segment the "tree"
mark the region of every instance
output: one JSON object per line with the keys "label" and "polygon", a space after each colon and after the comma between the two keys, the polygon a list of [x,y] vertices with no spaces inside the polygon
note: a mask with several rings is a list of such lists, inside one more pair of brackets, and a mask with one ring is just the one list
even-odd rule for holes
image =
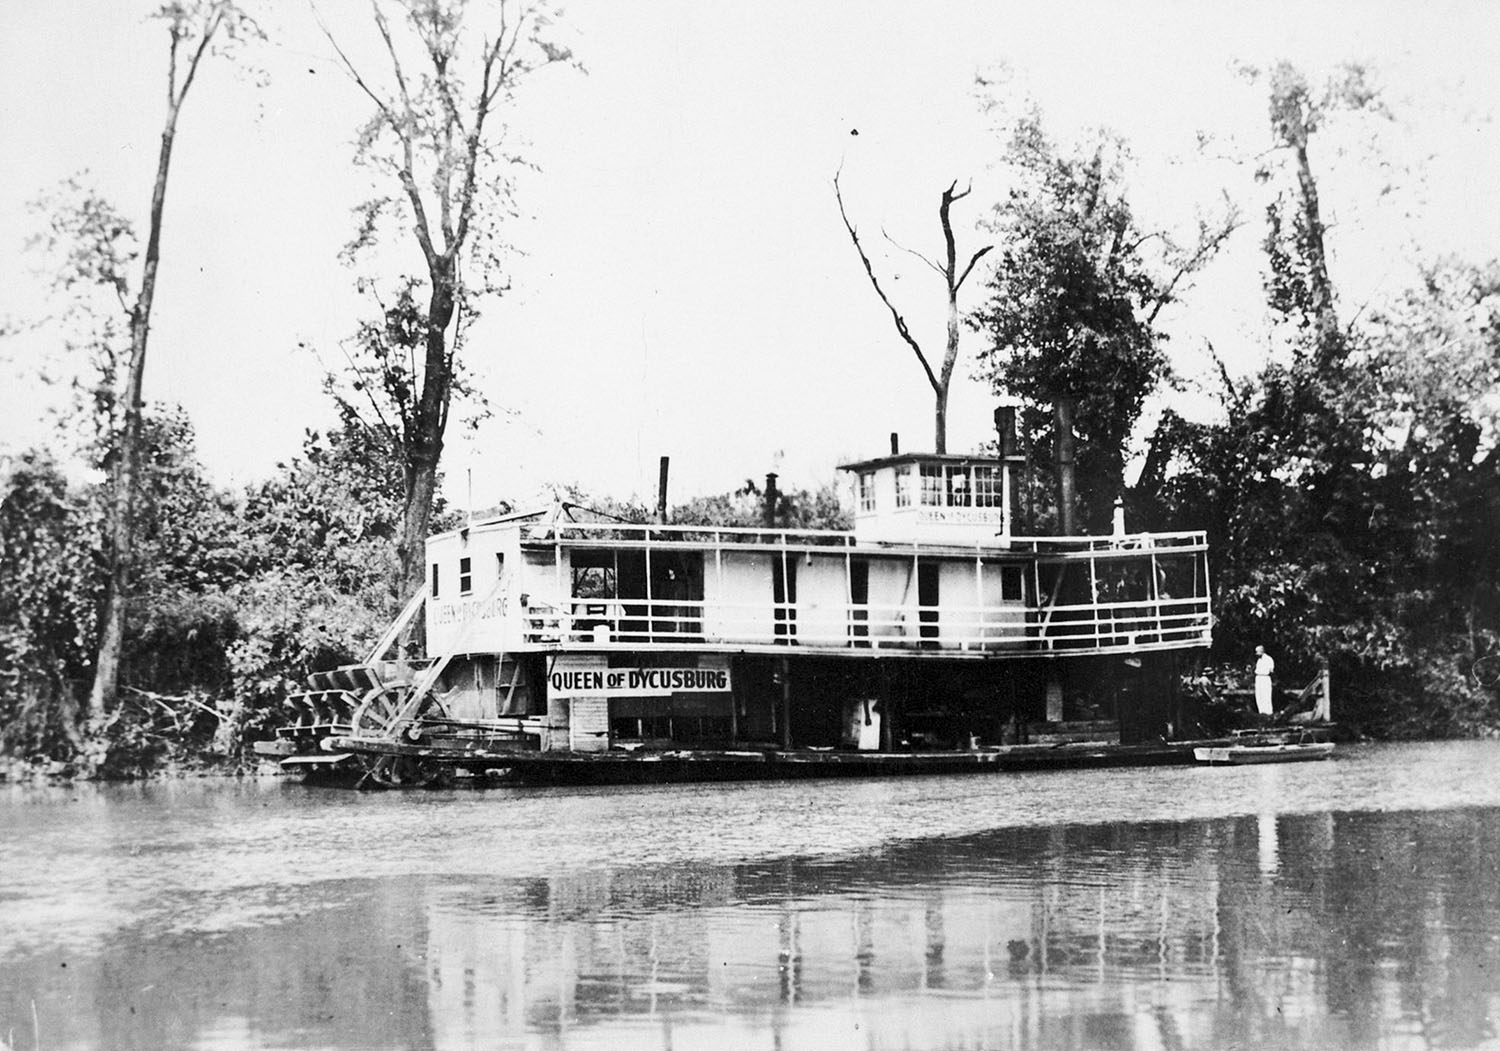
{"label": "tree", "polygon": [[[144,370],[161,253],[160,248],[168,177],[179,116],[201,64],[221,40],[231,44],[258,31],[252,21],[231,0],[179,0],[165,5],[158,14],[168,28],[167,105],[151,199],[145,250],[133,303],[128,308],[129,347],[115,400],[119,407],[119,428],[114,436],[112,500],[108,515],[108,578],[88,710],[92,718],[101,719],[114,702],[118,686],[134,555],[132,512],[136,497],[142,428]],[[112,212],[95,218],[83,217],[84,227],[105,235],[98,244],[103,254],[91,264],[97,277],[115,287],[123,307],[130,293],[126,265],[132,258],[117,249],[130,233]]]}
{"label": "tree", "polygon": [[1286,168],[1257,172],[1262,183],[1282,175],[1282,186],[1267,211],[1265,286],[1276,332],[1285,337],[1288,351],[1243,383],[1224,378],[1225,421],[1215,425],[1179,427],[1185,468],[1164,486],[1170,503],[1207,515],[1217,568],[1215,583],[1220,646],[1226,656],[1239,657],[1257,640],[1271,642],[1288,671],[1307,673],[1322,659],[1332,664],[1340,720],[1399,735],[1484,732],[1500,724],[1500,701],[1477,676],[1478,663],[1500,649],[1500,568],[1491,539],[1500,527],[1500,455],[1496,454],[1494,400],[1500,391],[1500,282],[1495,269],[1446,262],[1428,267],[1420,285],[1349,326],[1340,324],[1311,150],[1335,109],[1381,109],[1362,72],[1344,70],[1317,92],[1292,67],[1281,65],[1269,81],[1271,137]]}
{"label": "tree", "polygon": [[[766,522],[767,502],[764,489],[752,479],[747,479],[744,486],[732,492],[695,498],[673,509],[671,520],[674,524],[749,528],[762,527]],[[836,487],[832,484],[824,484],[815,489],[776,490],[771,516],[775,528],[848,530],[851,526],[849,514],[840,504]]]}
{"label": "tree", "polygon": [[70,487],[56,463],[43,453],[28,452],[11,459],[0,458],[0,753],[55,757],[82,744],[78,729],[78,683],[86,680],[92,648],[98,586],[101,582],[93,551],[98,522],[88,506]]}
{"label": "tree", "polygon": [[491,18],[472,17],[479,0],[403,0],[393,22],[379,0],[372,0],[372,18],[390,69],[383,80],[356,65],[326,25],[324,31],[349,76],[375,107],[357,140],[357,161],[394,180],[397,192],[372,198],[360,205],[361,225],[345,254],[351,261],[373,248],[385,223],[400,216],[421,253],[422,278],[407,278],[375,329],[363,328],[358,344],[366,353],[353,364],[356,391],[368,391],[371,381],[389,396],[393,414],[370,413],[366,424],[383,430],[401,452],[404,488],[401,529],[396,544],[408,595],[422,585],[425,545],[452,400],[462,393],[460,361],[466,322],[479,295],[503,291],[497,234],[512,194],[507,172],[514,159],[499,152],[504,133],[500,112],[529,73],[572,57],[545,37],[551,21],[542,7],[500,0]]}
{"label": "tree", "polygon": [[[399,451],[346,411],[327,433],[308,433],[300,455],[279,466],[274,477],[250,489],[243,512],[248,537],[245,558],[249,579],[234,592],[241,631],[225,653],[234,681],[233,725],[240,736],[264,735],[282,717],[282,703],[289,694],[304,690],[307,674],[359,660],[384,630],[399,571],[393,543],[401,528],[404,485]],[[439,521],[442,528],[456,524],[450,517]]]}
{"label": "tree", "polygon": [[839,181],[840,172],[835,175],[833,184],[841,218],[875,292],[890,313],[897,332],[914,353],[934,393],[934,452],[941,454],[946,452],[946,424],[949,390],[960,347],[960,317],[957,304],[958,292],[978,262],[994,246],[985,246],[975,252],[960,273],[950,214],[952,205],[970,194],[972,188],[956,191],[956,180],[941,193],[939,208],[939,224],[943,235],[945,250],[941,265],[918,253],[914,253],[943,279],[946,287],[947,322],[945,351],[939,370],[935,373],[930,362],[902,316],[885,293],[844,206]]}
{"label": "tree", "polygon": [[[1068,155],[1046,136],[1036,113],[1016,121],[1006,155],[1018,183],[996,210],[992,225],[1003,243],[988,284],[989,300],[968,319],[988,337],[978,359],[997,394],[1023,398],[1023,437],[1029,450],[1048,446],[1048,415],[1062,424],[1071,408],[1071,425],[1054,429],[1063,442],[1075,428],[1081,442],[1077,472],[1085,522],[1096,527],[1108,522],[1113,502],[1123,491],[1124,467],[1131,435],[1148,395],[1157,389],[1168,371],[1157,319],[1184,279],[1204,265],[1239,225],[1235,210],[1199,222],[1194,242],[1182,247],[1164,231],[1142,232],[1126,197],[1123,178],[1126,150],[1120,139],[1102,133],[1092,147]],[[1066,531],[1071,498],[1059,493],[1059,524]]]}
{"label": "tree", "polygon": [[[1329,359],[1340,356],[1342,338],[1334,286],[1329,271],[1319,190],[1310,159],[1310,143],[1334,112],[1364,110],[1387,114],[1364,67],[1352,64],[1344,66],[1316,92],[1302,72],[1283,60],[1265,74],[1269,95],[1269,115],[1274,150],[1288,154],[1295,181],[1290,224],[1286,218],[1286,193],[1278,193],[1268,210],[1267,250],[1273,261],[1269,291],[1273,308],[1313,330],[1316,352]],[[1273,178],[1269,167],[1256,172],[1262,182]],[[1261,77],[1260,70],[1248,69],[1251,79]]]}

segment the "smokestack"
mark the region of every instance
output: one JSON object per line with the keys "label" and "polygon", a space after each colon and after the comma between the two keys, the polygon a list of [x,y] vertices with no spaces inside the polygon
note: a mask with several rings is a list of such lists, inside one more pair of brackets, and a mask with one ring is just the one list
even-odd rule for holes
{"label": "smokestack", "polygon": [[766,475],[765,483],[763,513],[763,525],[767,528],[774,528],[777,502],[778,502],[777,473],[771,472]]}
{"label": "smokestack", "polygon": [[890,432],[890,452],[892,456],[899,455],[899,437],[897,432]]}
{"label": "smokestack", "polygon": [[1016,409],[1011,406],[997,406],[994,411],[994,422],[998,438],[999,454],[1002,458],[1014,457],[1017,453],[1017,446],[1015,430],[1016,416]]}
{"label": "smokestack", "polygon": [[669,457],[665,455],[660,457],[657,517],[659,524],[666,524],[667,520],[668,483],[669,467]]}

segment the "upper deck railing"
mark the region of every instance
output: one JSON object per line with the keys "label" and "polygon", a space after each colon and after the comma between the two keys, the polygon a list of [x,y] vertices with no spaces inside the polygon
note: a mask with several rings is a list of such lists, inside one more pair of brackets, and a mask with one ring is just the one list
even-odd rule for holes
{"label": "upper deck railing", "polygon": [[1202,531],[1177,531],[1097,536],[996,536],[982,543],[937,542],[929,540],[894,541],[886,540],[858,542],[853,531],[619,523],[557,521],[523,526],[522,539],[532,544],[559,544],[571,547],[610,547],[626,549],[681,545],[707,549],[742,550],[784,549],[793,551],[843,549],[854,551],[905,551],[1010,553],[1048,558],[1061,558],[1149,551],[1206,549],[1206,534]]}
{"label": "upper deck railing", "polygon": [[1070,653],[1191,647],[1208,644],[1211,621],[1208,598],[1165,598],[1148,601],[1106,602],[1036,608],[1017,606],[964,606],[920,607],[861,603],[820,610],[816,619],[798,618],[795,603],[738,603],[667,600],[640,602],[576,598],[567,608],[535,603],[525,611],[524,636],[528,644],[595,650],[629,650],[701,646],[774,651],[786,646],[853,651],[875,650],[960,655],[1015,655],[1060,652]]}

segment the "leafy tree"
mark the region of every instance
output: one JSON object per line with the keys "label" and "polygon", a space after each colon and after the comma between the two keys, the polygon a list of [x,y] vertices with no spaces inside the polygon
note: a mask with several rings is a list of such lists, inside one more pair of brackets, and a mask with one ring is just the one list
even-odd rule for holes
{"label": "leafy tree", "polygon": [[27,452],[9,460],[0,460],[0,753],[60,758],[80,747],[78,700],[91,663],[96,603],[102,580],[93,551],[99,525],[89,506],[72,491],[58,466],[45,453]]}
{"label": "leafy tree", "polygon": [[136,557],[133,523],[144,428],[142,390],[151,318],[161,257],[161,237],[169,172],[181,110],[206,56],[232,48],[259,29],[232,0],[176,0],[157,11],[168,32],[166,110],[150,204],[146,241],[138,277],[132,275],[137,257],[131,225],[113,208],[96,196],[86,196],[78,212],[57,216],[51,229],[54,243],[71,238],[59,281],[68,286],[92,284],[111,290],[125,315],[125,324],[105,326],[105,337],[128,336],[128,349],[102,351],[109,388],[101,393],[109,424],[108,463],[113,480],[106,527],[108,572],[93,681],[87,708],[94,719],[102,719],[116,699]]}
{"label": "leafy tree", "polygon": [[[544,8],[502,0],[492,6],[466,0],[402,0],[394,19],[374,0],[373,21],[390,68],[384,78],[356,65],[326,26],[325,32],[351,78],[374,106],[358,137],[356,160],[395,182],[393,192],[374,197],[360,206],[360,228],[345,253],[351,261],[368,254],[391,222],[414,238],[423,263],[421,277],[406,278],[378,323],[362,327],[353,356],[353,392],[344,404],[359,410],[401,455],[403,475],[402,523],[396,542],[406,594],[420,588],[431,510],[452,400],[463,393],[460,366],[464,334],[479,295],[504,291],[500,260],[500,228],[511,207],[510,158],[503,153],[503,111],[530,73],[572,56],[547,38],[550,20]],[[378,392],[383,404],[364,397]]]}
{"label": "leafy tree", "polygon": [[1259,640],[1277,647],[1287,670],[1307,672],[1324,658],[1332,664],[1342,719],[1399,735],[1470,733],[1500,726],[1500,702],[1473,672],[1500,640],[1500,571],[1491,539],[1500,523],[1500,462],[1495,451],[1495,399],[1500,390],[1500,279],[1495,268],[1446,263],[1430,268],[1422,285],[1372,314],[1357,328],[1340,326],[1309,152],[1333,109],[1378,107],[1361,74],[1342,73],[1316,95],[1297,71],[1281,65],[1269,83],[1271,136],[1287,160],[1287,185],[1267,211],[1267,296],[1290,353],[1242,384],[1225,379],[1226,421],[1215,426],[1177,425],[1186,468],[1165,486],[1172,503],[1208,513],[1215,552],[1220,646],[1232,657]]}
{"label": "leafy tree", "polygon": [[8,465],[3,488],[3,542],[0,546],[0,708],[7,716],[0,746],[5,753],[65,760],[81,755],[94,771],[106,776],[134,772],[160,759],[179,758],[208,744],[218,729],[217,707],[230,688],[224,652],[239,632],[233,589],[245,579],[245,533],[235,500],[208,483],[194,453],[192,431],[182,411],[158,408],[143,414],[140,465],[132,517],[137,563],[122,648],[120,698],[102,720],[91,720],[88,738],[79,732],[79,700],[88,681],[94,630],[107,579],[107,567],[99,554],[99,538],[113,501],[110,480],[71,485],[49,458],[26,453]]}
{"label": "leafy tree", "polygon": [[[1266,249],[1270,263],[1268,290],[1271,308],[1301,331],[1311,330],[1311,347],[1328,363],[1342,356],[1343,334],[1339,323],[1335,287],[1330,275],[1318,182],[1309,156],[1312,140],[1335,113],[1362,110],[1387,114],[1366,68],[1347,64],[1318,89],[1293,65],[1283,60],[1264,72],[1252,68],[1245,71],[1252,80],[1264,79],[1269,93],[1269,114],[1274,154],[1281,156],[1295,181],[1294,188],[1278,191],[1269,207]],[[1270,182],[1276,175],[1268,164],[1257,171],[1257,179]]]}
{"label": "leafy tree", "polygon": [[[673,509],[671,519],[674,524],[753,528],[764,525],[766,500],[763,489],[748,478],[744,486],[732,492],[694,499]],[[841,506],[835,486],[826,484],[816,489],[777,490],[773,517],[776,528],[849,530],[851,524],[848,512]]]}
{"label": "leafy tree", "polygon": [[[1200,223],[1194,244],[1182,247],[1164,231],[1142,232],[1127,199],[1123,180],[1126,151],[1120,139],[1102,133],[1089,150],[1069,154],[1047,137],[1035,112],[1015,122],[1006,158],[1018,181],[1006,200],[996,208],[992,224],[1001,243],[988,284],[989,300],[968,320],[987,337],[988,345],[979,352],[980,369],[999,395],[1022,398],[1023,439],[1028,450],[1052,450],[1047,417],[1072,424],[1057,429],[1062,435],[1075,430],[1082,447],[1077,456],[1078,488],[1086,526],[1097,529],[1108,522],[1114,499],[1123,492],[1124,467],[1131,435],[1147,398],[1168,374],[1162,334],[1155,323],[1162,308],[1172,301],[1182,280],[1204,264],[1239,224],[1234,213]],[[1059,526],[1065,529],[1071,498],[1059,494]]]}

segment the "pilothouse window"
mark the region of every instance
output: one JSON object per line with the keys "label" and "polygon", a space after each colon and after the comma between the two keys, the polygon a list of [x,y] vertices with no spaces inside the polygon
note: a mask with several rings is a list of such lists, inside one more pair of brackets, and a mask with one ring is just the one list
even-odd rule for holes
{"label": "pilothouse window", "polygon": [[904,465],[896,468],[895,478],[896,482],[896,507],[910,507],[913,503],[913,480],[910,465]]}
{"label": "pilothouse window", "polygon": [[945,502],[944,497],[944,468],[940,465],[923,464],[920,469],[921,473],[921,503],[925,506],[943,506]]}
{"label": "pilothouse window", "polygon": [[948,480],[949,502],[951,506],[960,507],[971,506],[971,488],[969,474],[969,468],[965,466],[947,468]]}
{"label": "pilothouse window", "polygon": [[1003,476],[1000,467],[983,465],[973,467],[974,477],[974,502],[976,507],[1001,507],[1003,502]]}
{"label": "pilothouse window", "polygon": [[459,559],[459,591],[462,596],[472,593],[472,560],[468,557]]}

